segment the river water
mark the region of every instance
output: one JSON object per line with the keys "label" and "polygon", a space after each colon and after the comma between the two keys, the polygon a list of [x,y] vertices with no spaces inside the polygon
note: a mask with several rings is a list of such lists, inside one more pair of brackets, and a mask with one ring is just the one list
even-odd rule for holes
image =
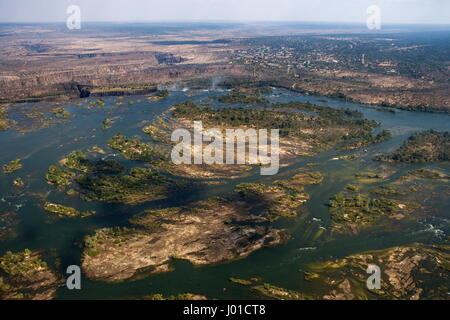
{"label": "river water", "polygon": [[[23,134],[13,130],[0,132],[0,165],[21,157],[24,168],[10,175],[0,174],[0,212],[15,211],[19,221],[13,237],[0,241],[0,253],[30,249],[45,249],[47,259],[57,262],[58,269],[63,274],[68,265],[79,264],[82,251],[82,238],[99,228],[126,225],[130,216],[145,209],[176,205],[230,192],[236,184],[249,181],[268,182],[283,175],[288,176],[292,169],[304,167],[308,163],[317,163],[319,167],[312,169],[322,172],[325,176],[324,182],[319,185],[306,187],[305,191],[311,195],[311,200],[306,204],[298,218],[276,222],[277,226],[288,228],[293,238],[286,244],[273,248],[262,249],[241,260],[212,266],[195,267],[184,261],[174,261],[174,271],[136,281],[111,284],[82,278],[82,290],[69,291],[64,286],[59,289],[57,299],[112,299],[134,297],[156,293],[167,295],[188,292],[205,295],[211,299],[235,299],[258,298],[248,288],[228,282],[230,277],[240,278],[261,277],[266,282],[285,288],[301,291],[315,291],[321,288],[311,288],[309,283],[304,280],[302,271],[308,263],[338,258],[350,254],[373,249],[379,249],[416,242],[439,242],[444,235],[450,235],[450,204],[448,197],[432,203],[432,214],[416,221],[399,222],[400,227],[393,230],[374,227],[355,236],[329,236],[330,217],[327,206],[328,200],[354,180],[354,173],[376,168],[381,165],[371,159],[376,155],[396,150],[411,133],[427,129],[450,131],[450,115],[401,111],[394,113],[380,111],[369,106],[316,96],[308,96],[284,90],[275,90],[267,97],[272,102],[306,101],[335,108],[348,108],[361,111],[365,118],[375,120],[381,124],[377,130],[388,129],[395,135],[390,140],[363,150],[342,152],[334,150],[321,153],[313,157],[301,158],[293,165],[282,169],[277,177],[261,178],[256,170],[254,176],[234,180],[226,184],[207,188],[193,192],[187,190],[182,196],[137,206],[82,201],[77,197],[71,197],[47,184],[44,178],[48,168],[73,150],[86,150],[97,145],[109,152],[107,157],[115,158],[128,166],[139,166],[143,164],[124,160],[106,147],[107,141],[119,132],[128,136],[140,136],[144,142],[147,138],[141,131],[142,127],[173,105],[189,99],[199,102],[211,102],[208,96],[222,93],[217,91],[173,91],[168,98],[155,102],[149,102],[143,97],[125,97],[122,106],[115,106],[116,98],[105,98],[106,108],[87,108],[88,103],[94,99],[82,100],[83,106],[67,105],[66,109],[74,115],[67,123],[55,125]],[[48,194],[48,200],[74,207],[80,210],[97,210],[97,215],[83,219],[58,219],[43,211],[37,194]],[[391,180],[412,169],[430,166],[449,173],[449,164],[398,165],[388,164],[397,171]],[[34,104],[26,104],[12,108],[11,119],[23,120],[23,110],[29,110]],[[21,192],[12,187],[12,181],[19,177],[25,181],[27,187]],[[103,118],[119,117],[109,130],[101,130]],[[358,160],[331,160],[336,157],[354,153],[359,155]],[[320,230],[325,230],[321,237],[316,236]]]}

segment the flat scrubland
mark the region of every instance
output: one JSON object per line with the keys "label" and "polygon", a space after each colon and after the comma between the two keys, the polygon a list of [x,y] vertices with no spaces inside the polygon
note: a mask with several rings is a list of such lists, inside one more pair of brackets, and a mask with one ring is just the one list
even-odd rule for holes
{"label": "flat scrubland", "polygon": [[0,44],[0,101],[27,101],[84,96],[83,87],[97,95],[116,95],[145,93],[157,84],[179,85],[185,81],[191,86],[209,87],[229,83],[238,83],[244,79],[254,81],[265,81],[273,85],[284,87],[311,94],[317,94],[365,103],[419,111],[448,112],[449,106],[450,50],[449,31],[421,31],[405,29],[386,29],[373,35],[358,27],[284,25],[264,24],[210,24],[158,25],[154,24],[130,25],[87,25],[78,32],[70,32],[60,25],[0,26],[3,40]]}

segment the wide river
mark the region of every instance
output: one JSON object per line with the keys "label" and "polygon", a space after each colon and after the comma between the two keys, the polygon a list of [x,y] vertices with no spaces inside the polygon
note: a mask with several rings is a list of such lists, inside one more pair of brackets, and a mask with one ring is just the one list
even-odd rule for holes
{"label": "wide river", "polygon": [[[69,291],[64,286],[59,289],[57,299],[111,299],[135,297],[156,293],[167,295],[188,292],[205,295],[211,299],[244,299],[257,297],[248,288],[228,282],[230,277],[240,278],[261,277],[266,282],[285,288],[301,291],[305,289],[313,290],[303,278],[302,268],[312,262],[337,258],[371,249],[379,249],[416,242],[437,242],[450,234],[450,205],[448,197],[441,201],[432,204],[434,214],[425,219],[406,223],[400,227],[402,231],[378,230],[367,230],[356,236],[341,236],[329,238],[330,217],[327,206],[328,200],[354,180],[354,173],[381,165],[373,160],[374,155],[395,150],[411,133],[427,129],[450,131],[450,115],[401,111],[394,113],[381,111],[364,105],[314,96],[307,96],[283,90],[276,90],[266,97],[272,102],[306,101],[335,108],[348,108],[361,111],[366,118],[378,121],[382,125],[376,130],[389,129],[395,136],[390,140],[363,150],[350,152],[328,151],[309,158],[300,158],[292,167],[280,169],[280,175],[289,170],[302,167],[309,163],[320,164],[315,170],[322,172],[326,177],[321,185],[307,187],[305,191],[311,195],[311,199],[305,206],[297,219],[278,221],[277,225],[290,229],[292,238],[288,243],[277,247],[259,250],[242,260],[212,266],[194,267],[185,261],[174,261],[174,271],[135,281],[111,284],[82,278],[82,290]],[[150,122],[172,105],[190,99],[197,101],[211,101],[208,96],[222,93],[215,91],[173,91],[168,98],[155,102],[149,102],[143,97],[124,97],[122,106],[115,106],[115,98],[105,98],[106,108],[86,108],[87,104],[94,99],[81,101],[83,106],[67,105],[67,110],[75,116],[65,123],[23,134],[11,129],[0,133],[0,165],[22,157],[23,169],[11,175],[0,174],[0,212],[16,211],[19,223],[15,229],[15,236],[0,242],[0,253],[30,249],[45,249],[47,259],[54,259],[63,275],[68,264],[80,264],[83,237],[98,228],[127,225],[127,220],[134,214],[148,208],[160,208],[194,201],[230,192],[236,184],[246,181],[258,181],[269,182],[277,177],[262,179],[257,173],[252,177],[234,180],[224,185],[209,187],[194,193],[188,190],[181,196],[163,201],[136,206],[81,201],[78,197],[71,197],[47,184],[44,178],[48,168],[73,150],[86,150],[94,146],[99,146],[108,151],[108,157],[114,157],[128,166],[141,166],[142,164],[125,160],[106,147],[107,141],[119,132],[128,136],[141,136],[144,142],[147,138],[141,130],[146,123]],[[36,194],[48,194],[48,200],[74,207],[80,210],[92,209],[97,211],[97,215],[84,219],[58,219],[45,212],[39,207],[40,201]],[[413,168],[432,167],[448,172],[448,164],[422,165],[391,165],[397,170],[396,177]],[[34,105],[29,103],[12,109],[11,119],[23,120],[23,112]],[[12,181],[19,176],[23,179],[27,186],[21,193],[12,187]],[[109,130],[101,130],[102,122],[106,117],[117,117],[116,121]],[[360,154],[359,160],[332,160],[333,158],[352,153]],[[320,229],[326,230],[320,238],[315,236]]]}

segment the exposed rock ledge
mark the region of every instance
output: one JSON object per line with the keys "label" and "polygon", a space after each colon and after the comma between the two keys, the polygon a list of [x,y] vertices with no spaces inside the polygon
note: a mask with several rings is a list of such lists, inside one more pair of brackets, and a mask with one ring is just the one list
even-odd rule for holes
{"label": "exposed rock ledge", "polygon": [[278,245],[288,240],[289,236],[284,230],[270,228],[260,224],[269,221],[269,217],[251,215],[247,205],[238,201],[229,201],[219,198],[215,198],[207,201],[197,203],[187,208],[174,208],[151,211],[147,211],[135,217],[131,222],[137,227],[132,229],[100,229],[92,236],[86,238],[86,249],[83,255],[82,267],[89,278],[107,281],[118,281],[131,278],[142,272],[155,273],[170,271],[170,262],[172,258],[184,259],[196,265],[214,264],[241,258],[262,247]]}

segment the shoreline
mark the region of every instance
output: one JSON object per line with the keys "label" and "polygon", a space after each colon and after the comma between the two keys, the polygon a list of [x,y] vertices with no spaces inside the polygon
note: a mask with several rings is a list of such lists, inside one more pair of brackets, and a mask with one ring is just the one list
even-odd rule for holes
{"label": "shoreline", "polygon": [[[159,91],[158,87],[170,88],[170,86],[176,85],[178,82],[173,83],[170,82],[156,85],[145,85],[141,86],[137,84],[131,85],[131,88],[123,87],[98,87],[79,85],[79,95],[71,95],[64,92],[59,93],[42,97],[32,96],[16,99],[0,99],[0,104],[11,104],[34,103],[47,102],[57,104],[69,101],[77,101],[89,98],[114,97],[133,96],[146,95],[155,93]],[[328,95],[316,92],[290,87],[281,84],[273,83],[277,80],[271,81],[258,81],[261,83],[253,83],[254,88],[265,84],[274,88],[286,90],[302,94],[308,96],[314,96],[359,104],[366,108],[370,108],[385,112],[390,112],[394,113],[398,110],[420,113],[450,114],[450,110],[443,107],[413,106],[407,105],[377,104],[367,103],[353,99],[349,97],[339,97],[334,94]],[[188,87],[188,91],[193,90],[200,90],[229,89],[225,83],[221,86],[206,86],[200,85]],[[190,81],[200,80],[201,81],[210,80],[209,79],[196,79],[181,81],[181,84],[185,83],[189,84]],[[231,87],[234,88],[240,88],[239,84]],[[91,91],[85,88],[91,88],[95,90]],[[85,97],[85,90],[89,92]],[[181,90],[171,90],[174,91],[183,91]],[[95,89],[101,89],[96,92]]]}

